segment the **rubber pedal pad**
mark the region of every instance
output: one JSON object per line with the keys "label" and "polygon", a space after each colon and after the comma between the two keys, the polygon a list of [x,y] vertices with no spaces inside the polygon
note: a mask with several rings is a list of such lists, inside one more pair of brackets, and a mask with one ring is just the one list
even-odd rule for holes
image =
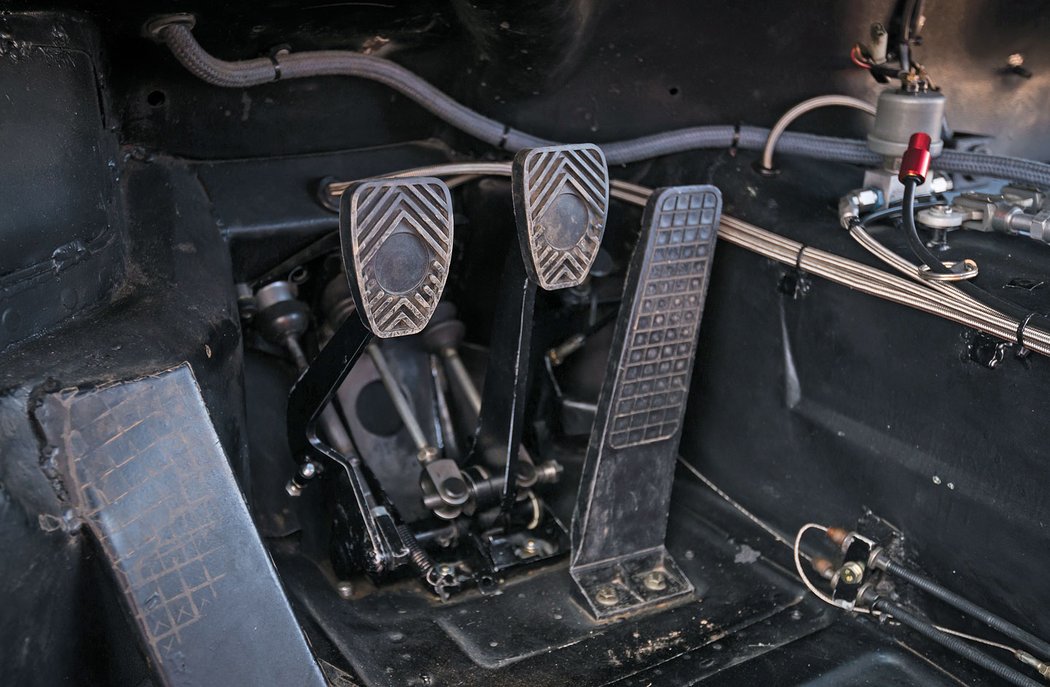
{"label": "rubber pedal pad", "polygon": [[339,218],[341,249],[351,290],[362,320],[377,337],[390,338],[416,334],[426,326],[438,305],[447,279],[453,246],[453,211],[450,191],[443,181],[430,177],[399,179],[375,179],[356,183],[347,188],[341,197]]}
{"label": "rubber pedal pad", "polygon": [[[622,343],[619,371],[613,385],[607,439],[611,447],[622,448],[671,438],[678,432],[684,413],[696,350],[699,327],[721,211],[721,194],[714,186],[683,186],[656,190],[648,203],[643,221],[649,228],[648,243],[636,272],[633,264],[628,280],[637,279],[629,322]],[[672,455],[677,450],[676,446],[668,449]]]}
{"label": "rubber pedal pad", "polygon": [[604,232],[609,205],[609,178],[606,160],[600,148],[592,144],[570,144],[520,150],[515,157],[512,170],[513,203],[523,259],[530,279],[546,290],[556,290],[577,286],[584,281],[598,253]]}

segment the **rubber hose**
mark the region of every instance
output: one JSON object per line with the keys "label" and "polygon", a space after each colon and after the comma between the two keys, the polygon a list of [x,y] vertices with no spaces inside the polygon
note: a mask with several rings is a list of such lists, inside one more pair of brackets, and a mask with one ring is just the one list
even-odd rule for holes
{"label": "rubber hose", "polygon": [[885,599],[880,598],[872,604],[872,609],[891,616],[903,625],[993,673],[999,677],[1019,687],[1046,687],[1041,683],[998,661],[977,650],[956,637],[940,632],[924,619]]}
{"label": "rubber hose", "polygon": [[907,582],[974,618],[1016,641],[1025,645],[1038,654],[1043,659],[1050,657],[1050,644],[966,599],[954,593],[935,582],[889,559],[883,559],[883,568],[886,572]]}
{"label": "rubber hose", "polygon": [[[525,148],[551,145],[555,142],[520,131],[471,110],[413,73],[389,60],[347,51],[313,51],[231,62],[218,59],[206,52],[194,38],[190,27],[183,23],[173,23],[159,29],[157,35],[186,69],[202,80],[220,87],[244,88],[284,79],[329,75],[351,76],[380,82],[401,93],[444,121],[488,144],[513,152]],[[762,150],[770,133],[768,129],[748,126],[736,127],[718,125],[687,128],[601,145],[610,164],[622,164],[696,149],[737,147],[748,150]],[[934,167],[942,171],[999,178],[1050,188],[1050,165],[1030,160],[946,150],[934,162]],[[864,141],[787,132],[778,139],[777,152],[824,160],[864,165],[881,165],[882,157],[869,150]]]}

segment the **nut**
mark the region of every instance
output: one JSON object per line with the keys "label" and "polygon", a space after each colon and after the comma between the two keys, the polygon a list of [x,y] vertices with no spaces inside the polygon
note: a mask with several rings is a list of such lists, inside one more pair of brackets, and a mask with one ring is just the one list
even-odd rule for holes
{"label": "nut", "polygon": [[851,561],[842,566],[839,571],[838,576],[840,581],[849,585],[855,585],[860,583],[864,577],[864,567],[859,563],[855,561]]}
{"label": "nut", "polygon": [[1033,216],[1030,223],[1029,232],[1030,238],[1046,243],[1050,243],[1050,210],[1043,210]]}
{"label": "nut", "polygon": [[940,194],[952,190],[954,185],[950,177],[941,173],[934,173],[929,182],[929,192],[935,194]]}

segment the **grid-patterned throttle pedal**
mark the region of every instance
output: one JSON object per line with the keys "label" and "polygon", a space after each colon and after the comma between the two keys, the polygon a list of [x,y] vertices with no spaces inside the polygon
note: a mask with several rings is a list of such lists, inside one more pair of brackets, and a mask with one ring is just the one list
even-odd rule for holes
{"label": "grid-patterned throttle pedal", "polygon": [[640,238],[629,269],[604,385],[599,398],[574,517],[571,573],[596,617],[603,618],[626,613],[694,590],[664,548],[668,507],[700,323],[721,210],[721,193],[713,186],[688,186],[656,190],[647,204]]}
{"label": "grid-patterned throttle pedal", "polygon": [[522,150],[515,156],[512,177],[514,205],[523,257],[530,278],[545,290],[555,290],[579,285],[586,277],[601,245],[609,204],[609,177],[605,158],[600,148],[592,144],[572,144]]}
{"label": "grid-patterned throttle pedal", "polygon": [[344,191],[340,214],[341,244],[351,286],[360,315],[374,334],[382,339],[419,333],[429,321],[438,303],[446,281],[452,252],[453,218],[451,195],[446,185],[436,178],[422,177],[405,179],[371,180],[358,183]]}

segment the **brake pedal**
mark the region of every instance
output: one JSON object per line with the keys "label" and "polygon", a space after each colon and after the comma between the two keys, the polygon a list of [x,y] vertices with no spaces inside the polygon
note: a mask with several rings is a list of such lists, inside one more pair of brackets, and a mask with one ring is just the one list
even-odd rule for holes
{"label": "brake pedal", "polygon": [[609,177],[605,158],[600,148],[592,144],[571,144],[521,150],[515,157],[512,172],[513,199],[523,259],[530,278],[545,290],[556,290],[579,285],[586,277],[601,245],[609,204]]}
{"label": "brake pedal", "polygon": [[376,336],[386,338],[410,335],[422,331],[436,309],[447,278],[452,249],[453,215],[450,191],[443,182],[435,178],[422,178],[374,180],[357,183],[346,190],[340,213],[341,243],[352,291],[362,317]]}
{"label": "brake pedal", "polygon": [[572,529],[573,552],[570,571],[595,616],[600,619],[623,614],[694,591],[664,547],[667,514],[700,323],[721,210],[721,194],[714,186],[684,186],[657,190],[651,196],[642,219],[643,230],[629,268],[605,378],[590,439]]}

